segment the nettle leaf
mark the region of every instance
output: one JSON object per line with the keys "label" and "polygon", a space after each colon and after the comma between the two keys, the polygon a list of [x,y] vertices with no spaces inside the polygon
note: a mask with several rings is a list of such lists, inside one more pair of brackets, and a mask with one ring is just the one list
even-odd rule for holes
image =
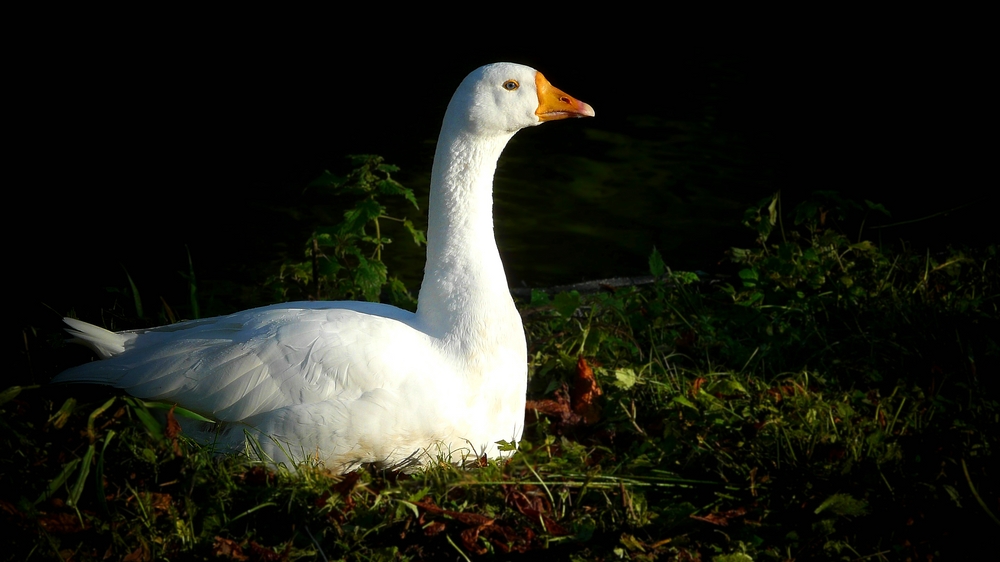
{"label": "nettle leaf", "polygon": [[672,279],[675,282],[681,285],[689,285],[698,282],[699,280],[698,274],[694,272],[688,272],[680,271],[678,272],[673,272]]}
{"label": "nettle leaf", "polygon": [[[306,241],[304,251],[307,261],[300,263],[291,262],[282,264],[278,275],[270,278],[267,283],[275,286],[276,294],[289,295],[289,289],[301,290],[304,281],[314,283],[313,293],[323,293],[322,287],[330,287],[324,298],[356,298],[360,295],[369,300],[377,300],[388,279],[385,265],[381,263],[381,249],[392,240],[380,227],[380,219],[385,218],[400,222],[418,246],[426,243],[426,235],[409,220],[389,217],[380,197],[402,197],[419,209],[413,192],[389,176],[400,169],[396,166],[384,163],[382,157],[375,155],[350,155],[354,169],[345,177],[338,176],[326,170],[305,188],[330,188],[335,196],[347,196],[355,201],[343,214],[343,219],[335,225],[316,228],[313,235]],[[395,300],[398,294],[401,303],[413,301],[404,287],[390,288],[389,296]],[[313,280],[314,258],[321,260],[315,272],[319,278]],[[351,271],[346,276],[340,272]]]}
{"label": "nettle leaf", "polygon": [[745,287],[756,287],[756,282],[759,278],[757,270],[754,268],[750,269],[746,269],[740,270],[738,274],[742,281]]}
{"label": "nettle leaf", "polygon": [[581,300],[579,292],[575,290],[568,292],[563,292],[556,295],[553,300],[553,306],[560,315],[569,319],[578,308]]}
{"label": "nettle leaf", "polygon": [[819,214],[819,205],[814,201],[807,201],[802,203],[796,208],[795,213],[794,224],[799,225],[816,220]]}
{"label": "nettle leaf", "polygon": [[779,195],[775,194],[772,198],[767,208],[768,212],[768,224],[772,227],[777,223],[778,217],[778,210]]}
{"label": "nettle leaf", "polygon": [[388,279],[387,288],[391,303],[396,306],[402,308],[415,312],[417,302],[401,280],[391,275]]}
{"label": "nettle leaf", "polygon": [[354,245],[341,248],[340,255],[342,257],[351,257],[356,258],[359,264],[359,267],[368,261],[361,249]]}
{"label": "nettle leaf", "polygon": [[362,259],[355,271],[354,281],[365,299],[372,302],[377,302],[382,286],[387,282],[387,268],[383,262],[372,260]]}
{"label": "nettle leaf", "polygon": [[504,440],[501,440],[496,442],[498,446],[498,450],[502,452],[512,452],[517,450],[517,444],[513,442],[509,442]]}
{"label": "nettle leaf", "polygon": [[324,256],[318,260],[318,273],[323,276],[330,277],[335,277],[339,271],[343,268],[339,263]]}
{"label": "nettle leaf", "polygon": [[404,219],[403,224],[404,228],[408,231],[413,238],[414,242],[417,246],[426,245],[426,237],[424,231],[416,228],[410,219]]}
{"label": "nettle leaf", "polygon": [[813,513],[818,514],[828,510],[836,515],[847,516],[860,516],[867,513],[867,502],[857,499],[848,494],[839,493],[832,495],[822,502],[820,506],[815,509]]}
{"label": "nettle leaf", "polygon": [[385,208],[375,200],[371,199],[367,199],[358,203],[354,208],[349,210],[344,213],[345,222],[343,224],[342,232],[359,232],[363,231],[366,224],[374,219],[378,218],[384,214]]}
{"label": "nettle leaf", "polygon": [[723,394],[746,394],[747,392],[744,386],[736,380],[732,378],[720,378],[711,387],[712,392],[717,392]]}
{"label": "nettle leaf", "polygon": [[324,232],[316,232],[313,236],[307,243],[307,251],[311,251],[313,244],[313,240],[315,240],[316,244],[321,247],[332,247],[336,246],[336,241],[330,233]]}
{"label": "nettle leaf", "polygon": [[327,188],[339,185],[345,182],[346,178],[332,174],[329,170],[324,170],[320,176],[307,184],[306,188]]}
{"label": "nettle leaf", "polygon": [[377,182],[377,186],[380,193],[391,195],[402,195],[408,190],[398,182],[391,179],[384,179]]}
{"label": "nettle leaf", "polygon": [[392,243],[392,239],[387,237],[377,238],[373,236],[366,236],[359,237],[364,242],[380,245],[387,245]]}
{"label": "nettle leaf", "polygon": [[406,188],[404,192],[401,193],[407,201],[408,201],[415,207],[413,208],[420,209],[416,199],[414,192],[410,189]]}
{"label": "nettle leaf", "polygon": [[538,289],[532,289],[531,293],[530,304],[533,306],[547,306],[550,302],[550,298],[548,294],[542,290]]}
{"label": "nettle leaf", "polygon": [[376,165],[382,161],[382,157],[376,155],[362,154],[358,154],[354,155],[348,155],[347,157],[356,168],[360,170],[363,166],[370,165]]}
{"label": "nettle leaf", "polygon": [[870,241],[866,240],[853,244],[849,245],[850,248],[870,253],[877,251],[875,247]]}
{"label": "nettle leaf", "polygon": [[662,277],[666,272],[666,265],[660,253],[656,247],[654,247],[649,258],[649,265],[651,274],[656,277]]}
{"label": "nettle leaf", "polygon": [[685,397],[681,395],[676,395],[671,399],[675,402],[693,409],[698,410],[698,407],[691,401]]}
{"label": "nettle leaf", "polygon": [[873,210],[878,211],[888,216],[891,216],[891,214],[882,204],[876,203],[866,199],[865,202],[869,209]]}
{"label": "nettle leaf", "polygon": [[629,368],[624,368],[620,369],[615,369],[614,374],[615,380],[613,384],[617,387],[626,390],[632,388],[637,382],[638,378],[634,370]]}
{"label": "nettle leaf", "polygon": [[735,263],[747,263],[754,255],[754,251],[733,247],[730,250],[732,258]]}

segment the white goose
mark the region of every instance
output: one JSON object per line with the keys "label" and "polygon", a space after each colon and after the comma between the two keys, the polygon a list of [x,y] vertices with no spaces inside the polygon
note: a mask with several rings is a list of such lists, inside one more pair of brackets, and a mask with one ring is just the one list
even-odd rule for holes
{"label": "white goose", "polygon": [[367,462],[383,467],[412,468],[429,459],[444,458],[452,462],[501,456],[497,441],[518,442],[523,428],[527,372],[526,343],[520,318],[511,298],[492,229],[492,181],[497,160],[508,141],[520,129],[551,120],[595,115],[592,108],[553,87],[541,73],[520,64],[500,63],[480,67],[465,78],[449,103],[436,149],[431,178],[426,266],[416,314],[382,304],[359,302],[307,302],[285,303],[152,329],[114,333],[68,317],[69,332],[103,358],[62,372],[53,381],[109,384],[144,399],[172,402],[218,421],[211,429],[188,426],[185,431],[226,451],[247,451],[247,435],[257,439],[266,458],[281,464],[315,458],[334,471],[348,472]]}

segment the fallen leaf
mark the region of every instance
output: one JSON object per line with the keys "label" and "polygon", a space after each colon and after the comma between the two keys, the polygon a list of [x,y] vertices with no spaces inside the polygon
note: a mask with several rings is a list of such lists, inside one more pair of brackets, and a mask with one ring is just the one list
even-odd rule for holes
{"label": "fallen leaf", "polygon": [[461,541],[464,547],[478,555],[486,554],[487,548],[478,542],[481,529],[486,526],[482,526],[478,527],[474,527],[463,530],[460,534]]}
{"label": "fallen leaf", "polygon": [[291,543],[286,544],[285,549],[281,552],[276,552],[272,549],[259,544],[255,541],[251,540],[249,546],[251,553],[252,559],[257,562],[281,562],[289,559]]}
{"label": "fallen leaf", "polygon": [[709,523],[720,526],[727,526],[730,520],[739,517],[741,517],[746,514],[746,509],[741,507],[730,510],[722,511],[724,512],[711,513],[705,516],[690,515],[691,518]]}
{"label": "fallen leaf", "polygon": [[123,558],[123,562],[144,562],[152,559],[145,542],[142,542],[140,546]]}
{"label": "fallen leaf", "polygon": [[597,383],[593,371],[582,355],[578,360],[575,380],[571,400],[573,411],[582,417],[585,423],[589,425],[597,422],[600,418],[600,406],[597,402],[597,397],[603,394]]}
{"label": "fallen leaf", "polygon": [[274,473],[261,466],[253,466],[238,477],[244,484],[256,486],[266,485],[271,483],[275,477]]}
{"label": "fallen leaf", "polygon": [[697,377],[693,383],[692,388],[691,395],[696,396],[700,390],[702,384],[708,380],[703,377]]}
{"label": "fallen leaf", "polygon": [[39,525],[43,527],[47,532],[58,534],[65,534],[78,532],[85,529],[81,524],[80,518],[73,513],[65,512],[52,514],[43,514],[38,520]]}
{"label": "fallen leaf", "polygon": [[182,454],[177,437],[181,434],[182,430],[180,425],[175,416],[176,403],[167,411],[166,420],[166,427],[164,435],[171,441],[175,456],[180,457]]}
{"label": "fallen leaf", "polygon": [[553,536],[564,536],[571,533],[546,514],[551,511],[551,507],[545,499],[538,497],[534,500],[531,499],[521,491],[508,486],[506,499],[507,503],[512,506],[528,518],[531,522],[539,522],[542,526],[545,532]]}
{"label": "fallen leaf", "polygon": [[537,414],[543,414],[557,419],[553,427],[554,431],[558,434],[564,431],[572,429],[584,423],[584,418],[573,411],[570,400],[567,386],[563,383],[562,388],[555,390],[553,399],[531,400],[526,401],[527,420],[530,422],[537,419]]}
{"label": "fallen leaf", "polygon": [[149,493],[150,507],[152,507],[155,512],[162,513],[168,511],[172,503],[172,496],[169,494],[152,492],[154,493]]}
{"label": "fallen leaf", "polygon": [[443,509],[433,504],[432,501],[428,501],[428,498],[421,502],[413,502],[418,507],[424,509],[432,513],[444,514],[464,524],[471,526],[483,525],[492,523],[494,519],[475,513],[461,512]]}
{"label": "fallen leaf", "polygon": [[354,472],[343,476],[341,481],[333,486],[332,490],[340,495],[345,504],[342,513],[347,513],[351,511],[355,508],[356,503],[352,495],[352,493],[360,477],[360,472]]}
{"label": "fallen leaf", "polygon": [[564,384],[561,389],[557,389],[554,394],[555,399],[528,400],[526,403],[526,410],[531,411],[536,411],[542,414],[557,417],[564,421],[568,421],[577,417],[572,411],[566,387]]}
{"label": "fallen leaf", "polygon": [[212,549],[213,555],[218,558],[227,558],[231,560],[244,561],[249,560],[248,556],[244,554],[242,548],[238,542],[216,535]]}
{"label": "fallen leaf", "polygon": [[435,536],[439,534],[444,531],[446,527],[445,523],[439,521],[435,521],[427,524],[423,529],[426,536]]}

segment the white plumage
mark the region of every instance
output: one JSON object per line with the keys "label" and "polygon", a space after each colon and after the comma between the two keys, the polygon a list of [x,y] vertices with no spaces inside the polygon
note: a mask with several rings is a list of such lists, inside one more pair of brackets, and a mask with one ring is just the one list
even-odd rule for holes
{"label": "white plumage", "polygon": [[333,470],[347,472],[366,462],[385,467],[412,468],[429,458],[444,458],[452,462],[500,456],[496,441],[519,441],[523,426],[527,374],[526,347],[521,321],[511,298],[494,237],[492,215],[492,182],[497,159],[510,138],[520,129],[549,120],[595,115],[591,107],[552,87],[539,72],[521,65],[500,62],[476,69],[460,85],[448,106],[434,158],[429,205],[427,261],[416,314],[382,304],[358,302],[308,302],[286,303],[152,329],[114,333],[75,319],[65,319],[76,339],[94,349],[104,359],[69,369],[56,377],[55,382],[92,382],[112,385],[144,399],[172,402],[221,422],[209,428],[187,424],[184,430],[224,451],[245,451],[247,434],[258,440],[266,457],[277,463],[317,458]]}

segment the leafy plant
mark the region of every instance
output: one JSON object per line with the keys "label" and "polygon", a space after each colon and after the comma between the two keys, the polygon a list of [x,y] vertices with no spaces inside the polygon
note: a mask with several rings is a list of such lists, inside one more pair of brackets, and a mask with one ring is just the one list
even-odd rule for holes
{"label": "leafy plant", "polygon": [[425,235],[408,219],[389,216],[382,201],[388,197],[401,197],[418,208],[413,192],[393,179],[391,174],[398,171],[397,167],[383,162],[383,158],[375,155],[350,156],[354,169],[345,177],[338,177],[327,171],[308,185],[308,189],[327,190],[338,196],[352,199],[353,203],[343,214],[343,220],[336,225],[317,228],[307,240],[304,250],[304,260],[284,263],[277,274],[269,280],[279,301],[305,297],[311,300],[380,300],[384,289],[388,290],[388,300],[396,305],[413,308],[416,302],[399,279],[389,275],[382,259],[382,249],[393,241],[383,234],[381,220],[399,222],[417,246],[426,243]]}

